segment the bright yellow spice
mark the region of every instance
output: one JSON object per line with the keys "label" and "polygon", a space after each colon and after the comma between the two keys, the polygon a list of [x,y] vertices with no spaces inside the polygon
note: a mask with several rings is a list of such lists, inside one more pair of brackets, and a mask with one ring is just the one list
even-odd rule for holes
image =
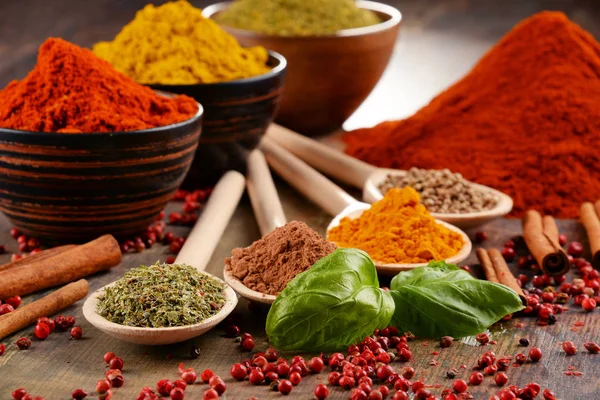
{"label": "bright yellow spice", "polygon": [[424,263],[434,260],[442,260],[456,255],[464,245],[462,236],[437,223],[421,203],[419,194],[412,187],[406,187],[401,189],[395,188],[388,191],[382,200],[375,203],[358,218],[352,219],[347,217],[341,220],[339,225],[328,232],[328,240],[335,243],[340,247],[349,247],[361,249],[367,252],[374,261],[382,263]]}
{"label": "bright yellow spice", "polygon": [[167,3],[158,7],[149,4],[139,11],[131,22],[125,26],[112,42],[99,42],[93,48],[93,53],[110,62],[115,68],[142,84],[189,84],[222,82],[251,77],[265,73],[270,69],[267,65],[268,55],[267,50],[261,47],[243,48],[234,37],[226,32],[211,20],[203,17],[202,11],[183,0]]}

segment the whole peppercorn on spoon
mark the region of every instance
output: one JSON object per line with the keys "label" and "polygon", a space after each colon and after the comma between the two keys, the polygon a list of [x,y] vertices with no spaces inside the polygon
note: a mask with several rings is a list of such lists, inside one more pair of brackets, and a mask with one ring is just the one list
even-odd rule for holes
{"label": "whole peppercorn on spoon", "polygon": [[[379,168],[347,155],[328,146],[306,137],[276,124],[271,124],[267,131],[267,137],[286,149],[311,166],[345,183],[363,190],[363,200],[369,204],[380,200],[384,197],[379,187],[390,177],[399,178],[407,176],[407,171],[393,169]],[[496,197],[496,203],[494,207],[488,210],[463,213],[449,213],[431,212],[432,216],[437,219],[449,223],[462,229],[477,227],[497,218],[505,216],[512,210],[513,202],[511,198],[505,194],[492,188],[470,182],[471,188]]]}

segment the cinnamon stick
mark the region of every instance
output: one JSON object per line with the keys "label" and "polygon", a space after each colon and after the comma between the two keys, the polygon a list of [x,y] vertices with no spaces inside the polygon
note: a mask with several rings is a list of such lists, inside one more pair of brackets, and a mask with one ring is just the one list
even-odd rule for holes
{"label": "cinnamon stick", "polygon": [[36,261],[40,261],[42,260],[61,253],[71,249],[77,247],[76,245],[64,245],[41,251],[41,252],[34,254],[6,264],[0,265],[0,272],[11,268],[18,267],[22,267],[30,264]]}
{"label": "cinnamon stick", "polygon": [[569,269],[569,263],[567,255],[558,242],[558,230],[553,218],[546,218],[545,226],[541,215],[534,210],[527,211],[523,220],[523,233],[524,239],[531,253],[545,273],[549,275],[564,275]]}
{"label": "cinnamon stick", "polygon": [[600,219],[597,214],[600,210],[600,201],[598,201],[595,206],[589,202],[583,203],[580,208],[581,219],[587,234],[593,258],[593,263],[596,267],[600,266]]}
{"label": "cinnamon stick", "polygon": [[500,283],[491,260],[486,250],[482,248],[478,248],[476,251],[476,254],[479,260],[481,266],[484,272],[486,279],[491,282]]}
{"label": "cinnamon stick", "polygon": [[73,304],[87,295],[88,291],[88,284],[86,280],[82,279],[75,282],[71,283],[36,301],[18,308],[14,311],[3,315],[0,319],[0,339],[1,339],[36,322],[38,318],[52,315],[65,308]]}
{"label": "cinnamon stick", "polygon": [[87,243],[43,259],[31,263],[25,268],[11,268],[0,272],[0,300],[17,295],[23,295],[74,281],[84,277],[112,267],[120,263],[121,259],[121,252],[118,242],[110,235],[106,235]]}
{"label": "cinnamon stick", "polygon": [[521,288],[518,284],[516,279],[510,270],[505,260],[500,251],[494,248],[492,248],[487,251],[497,277],[500,283],[510,288],[517,293],[524,305],[528,304],[527,303],[525,295]]}

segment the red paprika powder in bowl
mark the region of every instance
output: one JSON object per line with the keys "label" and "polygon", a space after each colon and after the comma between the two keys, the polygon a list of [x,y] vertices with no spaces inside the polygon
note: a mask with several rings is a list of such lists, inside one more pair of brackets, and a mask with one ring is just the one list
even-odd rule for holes
{"label": "red paprika powder in bowl", "polygon": [[25,234],[53,241],[81,241],[106,233],[124,236],[143,231],[164,207],[183,180],[190,166],[200,137],[203,108],[188,96],[172,96],[156,93],[116,71],[107,63],[86,50],[60,39],[51,38],[40,47],[37,66],[22,80],[12,82],[0,92],[0,151],[3,156],[0,171],[0,209]]}

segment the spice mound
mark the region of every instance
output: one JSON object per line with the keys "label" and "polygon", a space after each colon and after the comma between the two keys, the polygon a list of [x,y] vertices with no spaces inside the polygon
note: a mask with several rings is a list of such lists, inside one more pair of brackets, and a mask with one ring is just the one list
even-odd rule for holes
{"label": "spice mound", "polygon": [[323,238],[304,223],[297,221],[292,221],[287,224],[274,230],[248,247],[233,249],[231,257],[225,260],[226,270],[230,272],[246,286],[253,290],[272,295],[278,295],[295,276],[307,270],[319,260],[335,250],[336,246]]}
{"label": "spice mound", "polygon": [[4,128],[31,131],[66,133],[91,133],[139,130],[168,125],[189,119],[197,113],[198,107],[194,100],[186,96],[177,96],[170,98],[158,95],[150,89],[140,85],[124,75],[114,70],[109,63],[96,57],[92,52],[58,38],[50,38],[41,45],[36,66],[22,81],[11,81],[0,93],[0,127]]}
{"label": "spice mound", "polygon": [[128,75],[138,82],[146,84],[168,84],[173,85],[186,84],[213,83],[251,77],[268,72],[268,52],[262,47],[243,48],[236,40],[213,21],[204,17],[201,10],[194,7],[185,0],[167,3],[158,7],[150,4],[138,11],[134,19],[110,42],[99,42],[92,48],[95,54],[108,61],[118,70]]}
{"label": "spice mound", "polygon": [[597,154],[600,143],[600,44],[587,32],[559,12],[542,12],[522,21],[484,55],[465,77],[440,94],[412,117],[399,121],[385,122],[372,128],[350,132],[345,137],[349,154],[378,166],[402,169],[413,167],[439,169],[446,168],[460,173],[468,180],[492,187],[511,196],[514,202],[512,215],[521,217],[529,208],[560,218],[578,218],[580,203],[600,197],[600,159]]}
{"label": "spice mound", "polygon": [[377,24],[381,22],[380,18],[370,10],[359,8],[354,0],[237,0],[224,11],[215,16],[215,20],[224,25],[276,36],[299,36],[330,35],[344,29],[358,28]]}
{"label": "spice mound", "polygon": [[225,287],[223,283],[207,275],[201,273],[194,268],[187,265],[157,263],[150,266],[142,266],[130,270],[111,287],[107,287],[98,304],[97,312],[109,321],[126,326],[160,328],[190,325],[198,323],[218,313],[226,301],[223,291]]}
{"label": "spice mound", "polygon": [[498,200],[493,193],[477,188],[470,182],[464,179],[460,173],[452,173],[449,169],[439,170],[427,170],[413,167],[403,175],[396,175],[390,174],[379,186],[380,191],[384,194],[392,188],[401,188],[409,186],[416,190],[419,194],[422,202],[430,212],[441,213],[468,213],[486,211],[495,207]]}
{"label": "spice mound", "polygon": [[401,189],[395,188],[389,190],[382,200],[375,203],[357,218],[343,218],[337,226],[328,231],[328,239],[341,247],[357,248],[366,251],[374,261],[382,263],[426,263],[433,260],[444,260],[457,254],[464,245],[464,241],[461,235],[437,223],[420,201],[419,194],[411,187]]}

